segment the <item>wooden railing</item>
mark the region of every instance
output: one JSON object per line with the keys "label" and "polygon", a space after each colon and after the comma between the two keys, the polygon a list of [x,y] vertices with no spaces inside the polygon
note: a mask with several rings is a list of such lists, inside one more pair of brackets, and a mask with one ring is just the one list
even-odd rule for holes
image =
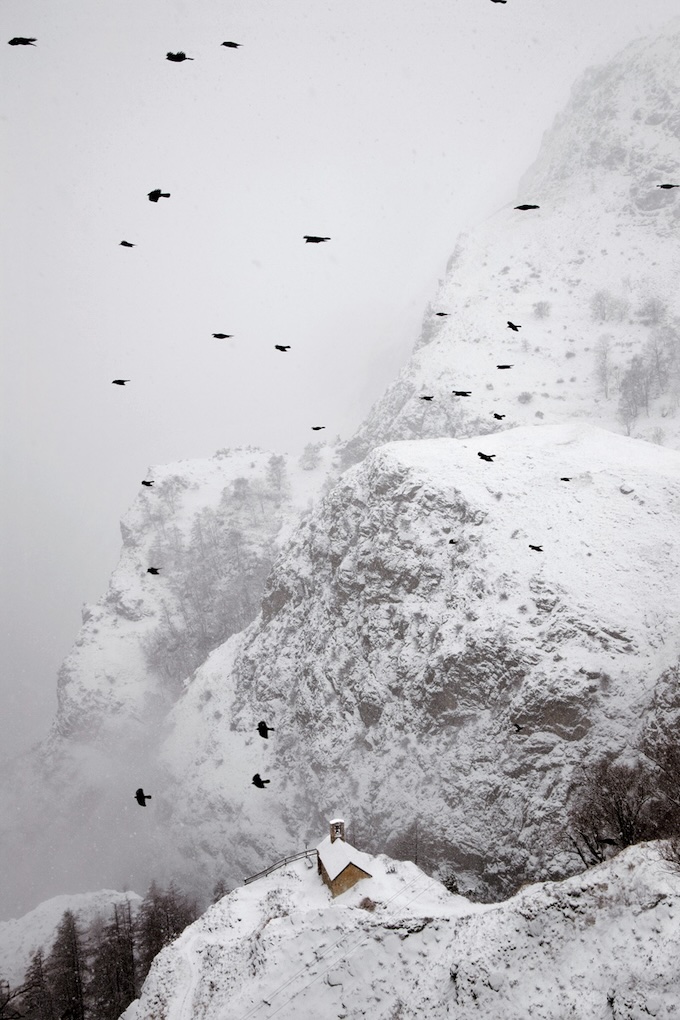
{"label": "wooden railing", "polygon": [[292,862],[306,857],[317,856],[317,849],[306,849],[306,850],[286,857],[273,864],[266,869],[250,877],[244,879],[244,884],[248,884],[267,875],[273,871]]}

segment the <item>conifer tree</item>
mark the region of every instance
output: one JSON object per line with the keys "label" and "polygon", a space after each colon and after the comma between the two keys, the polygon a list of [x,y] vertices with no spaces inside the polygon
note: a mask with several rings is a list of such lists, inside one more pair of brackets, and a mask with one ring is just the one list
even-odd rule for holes
{"label": "conifer tree", "polygon": [[21,1006],[22,987],[12,988],[8,981],[0,977],[0,1020],[22,1020],[27,1015]]}
{"label": "conifer tree", "polygon": [[56,1020],[52,999],[46,972],[43,948],[40,948],[32,954],[30,962],[25,974],[20,1004],[21,1015],[29,1020]]}
{"label": "conifer tree", "polygon": [[166,892],[153,882],[141,906],[136,925],[136,942],[138,950],[139,970],[139,979],[144,981],[153,960],[163,947],[172,942],[198,915],[197,905],[178,890],[172,882]]}
{"label": "conifer tree", "polygon": [[130,904],[128,900],[125,904],[113,904],[113,918],[105,925],[93,926],[91,930],[91,974],[87,988],[87,1001],[92,1016],[99,1020],[116,1020],[136,996],[134,940],[134,928]]}
{"label": "conifer tree", "polygon": [[282,455],[272,454],[268,462],[267,468],[266,479],[268,485],[273,492],[276,501],[280,502],[287,489],[286,458]]}
{"label": "conifer tree", "polygon": [[85,996],[84,992],[86,964],[83,937],[72,912],[68,909],[64,914],[58,928],[54,944],[45,965],[48,983],[51,991],[55,1013],[59,1020],[85,1020]]}

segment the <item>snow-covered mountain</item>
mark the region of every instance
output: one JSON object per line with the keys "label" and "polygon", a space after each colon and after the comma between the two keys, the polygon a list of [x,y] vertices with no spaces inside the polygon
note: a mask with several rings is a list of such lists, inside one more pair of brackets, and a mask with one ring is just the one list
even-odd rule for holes
{"label": "snow-covered mountain", "polygon": [[[261,591],[279,546],[290,536],[300,515],[316,498],[327,473],[331,450],[319,443],[314,456],[308,455],[301,468],[291,457],[273,455],[255,448],[219,451],[213,458],[156,467],[149,472],[154,486],[144,488],[121,522],[123,550],[106,592],[96,605],[83,607],[83,627],[59,673],[58,708],[51,739],[91,743],[95,738],[112,746],[122,738],[127,743],[136,729],[145,741],[151,719],[162,719],[181,691],[184,681],[215,647],[248,624],[257,614]],[[146,568],[155,566],[160,574],[149,575]]]}
{"label": "snow-covered mountain", "polygon": [[[374,447],[393,440],[484,434],[531,423],[584,417],[609,429],[676,448],[680,447],[680,244],[680,189],[665,190],[657,185],[680,182],[680,20],[676,19],[657,38],[635,41],[609,63],[586,72],[574,86],[569,103],[545,135],[537,160],[521,180],[516,204],[537,204],[541,208],[522,212],[509,205],[458,239],[439,291],[426,316],[415,354],[342,452],[346,465],[360,460]],[[452,390],[472,391],[469,398],[452,397]],[[512,370],[498,371],[497,364],[512,364]],[[431,402],[420,401],[421,394],[434,396]],[[508,327],[508,320],[521,327],[517,332]]]}
{"label": "snow-covered mountain", "polygon": [[[212,653],[170,715],[172,729],[162,749],[167,772],[161,806],[174,844],[192,864],[234,880],[304,846],[311,830],[333,813],[348,814],[369,851],[413,856],[416,826],[420,834],[420,859],[430,867],[447,862],[464,889],[495,896],[535,877],[564,874],[565,804],[577,766],[600,754],[629,755],[663,690],[679,710],[680,596],[680,454],[583,424],[520,427],[480,440],[425,440],[385,445],[344,476],[325,500],[309,514],[272,568],[257,621]],[[260,717],[277,728],[266,744],[255,733]],[[272,779],[267,791],[253,790],[249,779],[257,772]],[[479,450],[495,457],[491,464],[478,458]]]}
{"label": "snow-covered mountain", "polygon": [[281,1020],[371,1016],[377,1020],[499,1017],[505,1020],[575,1017],[588,1020],[675,1016],[680,995],[678,964],[680,922],[680,878],[660,859],[653,843],[628,849],[612,861],[566,881],[529,886],[506,902],[484,907],[452,894],[412,864],[380,856],[372,860],[373,875],[334,900],[313,869],[300,862],[238,890],[218,902],[155,959],[140,999],[125,1010],[124,1020],[222,1020],[226,1015],[243,1020],[276,1014]]}
{"label": "snow-covered mountain", "polygon": [[[583,76],[521,185],[517,201],[539,204],[539,210],[504,209],[459,240],[411,361],[339,456],[351,468],[338,482],[335,450],[310,451],[302,465],[250,449],[158,469],[123,522],[123,553],[106,595],[84,613],[83,627],[59,677],[59,711],[48,739],[16,763],[0,792],[0,849],[16,870],[2,890],[2,909],[24,910],[62,888],[138,887],[173,874],[207,885],[217,877],[233,882],[307,843],[330,812],[346,815],[367,850],[418,857],[429,869],[447,863],[465,889],[493,896],[531,878],[563,875],[572,866],[558,846],[575,767],[604,751],[630,756],[651,711],[678,719],[680,434],[679,191],[656,186],[680,181],[680,22],[654,38],[635,43],[607,65]],[[131,795],[141,783],[154,798],[141,814]],[[265,744],[253,730],[263,716],[276,730]],[[249,784],[256,770],[272,782],[263,792]]]}
{"label": "snow-covered mountain", "polygon": [[[155,484],[144,488],[121,522],[123,550],[106,592],[95,605],[83,606],[83,626],[58,675],[58,711],[46,740],[8,766],[0,790],[0,843],[3,859],[12,861],[13,881],[0,883],[0,912],[19,915],[55,891],[67,888],[99,888],[108,874],[108,886],[146,888],[153,877],[163,878],[165,853],[152,859],[154,845],[163,843],[163,827],[148,809],[142,815],[132,796],[141,783],[154,795],[158,775],[157,748],[167,714],[193,671],[211,651],[257,616],[262,588],[278,550],[333,474],[331,447],[312,443],[298,459],[251,448],[219,451],[211,458],[150,468],[147,478]],[[159,567],[159,575],[148,575],[148,566]]]}

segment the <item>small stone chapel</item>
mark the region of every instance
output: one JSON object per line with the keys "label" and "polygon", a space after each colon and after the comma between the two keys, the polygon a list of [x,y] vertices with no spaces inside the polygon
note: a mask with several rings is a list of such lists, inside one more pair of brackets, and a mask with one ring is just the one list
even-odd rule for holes
{"label": "small stone chapel", "polygon": [[317,847],[318,863],[318,871],[325,884],[330,888],[332,895],[336,896],[348,890],[362,879],[372,877],[370,870],[370,855],[360,851],[345,841],[345,823],[343,819],[331,819],[330,824],[330,832]]}

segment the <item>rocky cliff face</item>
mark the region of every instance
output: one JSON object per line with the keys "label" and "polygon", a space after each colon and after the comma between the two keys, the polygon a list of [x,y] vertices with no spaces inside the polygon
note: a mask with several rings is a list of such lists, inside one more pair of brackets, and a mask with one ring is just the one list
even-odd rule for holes
{"label": "rocky cliff face", "polygon": [[[220,452],[209,460],[185,462],[153,469],[154,487],[144,489],[121,523],[123,551],[106,593],[95,605],[83,607],[83,627],[60,671],[54,739],[90,743],[94,738],[112,743],[138,729],[145,735],[150,721],[162,719],[195,668],[230,635],[241,631],[258,613],[260,595],[280,543],[285,540],[298,517],[318,493],[328,467],[329,449],[319,455],[317,469],[303,471],[289,458],[251,449]],[[147,574],[147,567],[157,567],[158,575]]]}
{"label": "rocky cliff face", "polygon": [[[634,44],[608,65],[583,77],[522,184],[518,199],[541,206],[527,213],[508,208],[460,239],[412,360],[341,454],[345,465],[360,462],[318,503],[333,467],[331,452],[310,456],[304,470],[255,450],[162,468],[123,522],[123,554],[107,594],[84,614],[83,628],[60,674],[58,715],[48,740],[18,763],[2,793],[3,853],[18,864],[16,880],[6,892],[16,911],[62,888],[138,885],[170,873],[236,879],[303,843],[330,812],[348,814],[368,848],[415,856],[431,867],[446,860],[465,888],[490,896],[532,876],[563,873],[571,864],[554,849],[575,765],[605,749],[620,754],[631,748],[648,707],[677,718],[678,445],[680,441],[680,312],[676,288],[680,259],[676,234],[680,191],[655,187],[677,176],[678,23],[654,40]],[[140,814],[130,795],[140,783],[151,787],[153,808]],[[262,716],[276,729],[266,745],[253,731]],[[267,791],[250,787],[255,772],[272,771]]]}
{"label": "rocky cliff face", "polygon": [[[672,678],[680,657],[677,517],[680,509],[679,454],[580,424],[525,428],[475,440],[435,440],[387,445],[347,474],[288,544],[267,581],[259,619],[211,656],[171,714],[173,730],[165,744],[167,812],[173,842],[194,862],[234,880],[285,853],[304,848],[309,828],[338,812],[352,818],[367,849],[420,858],[429,867],[447,862],[464,889],[497,897],[536,875],[559,874],[573,866],[564,852],[565,804],[578,765],[602,754],[628,755],[661,691],[680,709]],[[266,744],[254,732],[261,717],[277,728]],[[250,787],[255,771],[272,780],[266,792]],[[496,458],[489,464],[478,457],[478,448]]]}

